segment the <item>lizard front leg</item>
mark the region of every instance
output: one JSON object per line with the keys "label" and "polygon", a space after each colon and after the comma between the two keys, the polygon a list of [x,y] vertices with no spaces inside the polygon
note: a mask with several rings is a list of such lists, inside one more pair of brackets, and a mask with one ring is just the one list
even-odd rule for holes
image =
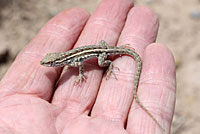
{"label": "lizard front leg", "polygon": [[103,40],[102,40],[97,44],[104,47],[108,47],[109,46],[108,43]]}
{"label": "lizard front leg", "polygon": [[86,77],[84,75],[84,67],[82,62],[77,62],[76,65],[76,67],[79,67],[79,75],[78,75],[76,80],[74,84],[75,85],[81,85],[83,80],[86,81]]}

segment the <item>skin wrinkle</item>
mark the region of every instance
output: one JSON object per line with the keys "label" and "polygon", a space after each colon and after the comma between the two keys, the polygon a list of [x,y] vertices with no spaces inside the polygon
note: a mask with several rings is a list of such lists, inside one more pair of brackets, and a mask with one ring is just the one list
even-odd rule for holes
{"label": "skin wrinkle", "polygon": [[[37,84],[39,80],[34,79],[39,77],[37,76],[42,76],[37,72],[41,72],[40,71],[38,66],[35,67],[32,68],[34,68],[33,71],[29,71],[31,72],[30,75],[29,79],[27,79],[28,81],[20,88],[23,90],[27,89],[28,88],[29,88],[29,92],[33,92],[31,91],[31,87],[32,87],[36,86],[34,85]],[[41,93],[42,92],[37,92],[41,90],[39,89],[38,91],[35,89],[33,90],[34,94],[35,94],[35,93],[39,95],[40,97]]]}
{"label": "skin wrinkle", "polygon": [[[121,92],[116,91],[114,86],[112,89],[109,89],[115,93],[111,93],[111,95],[112,95],[110,99],[113,99],[111,100],[109,105],[112,104],[116,105],[117,109],[116,107],[117,110],[119,108],[120,110],[122,106],[123,108],[123,105],[120,105],[120,103],[122,100],[126,100],[126,98],[122,99],[120,98],[122,97],[119,97],[122,92],[125,91],[130,91],[128,89],[132,88],[132,86],[123,86]],[[120,82],[121,86],[122,85],[124,84]]]}
{"label": "skin wrinkle", "polygon": [[[14,83],[11,85],[10,83],[10,87],[9,89],[8,87],[6,92],[4,91],[6,94],[7,95],[1,96],[2,97],[14,94],[15,93],[20,91],[21,88],[24,87],[24,86],[27,82],[29,80],[24,81],[20,80],[23,78],[19,79]],[[19,86],[20,84],[20,88]],[[11,92],[10,90],[11,88]],[[15,90],[13,90],[14,88]],[[12,92],[14,91],[14,93]],[[27,74],[26,75],[27,77]],[[20,78],[20,77],[19,76],[19,78]],[[22,82],[23,82],[23,83],[22,84]],[[5,84],[5,86],[6,86],[6,85]],[[4,88],[5,88],[5,87],[4,86]],[[18,89],[19,89],[19,90],[18,91]],[[3,91],[2,90],[2,92],[3,92]],[[2,94],[2,93],[1,92],[1,94]]]}
{"label": "skin wrinkle", "polygon": [[[161,116],[159,117],[166,121],[170,122],[170,115],[174,112],[172,112],[168,109],[172,109],[174,107],[170,107],[167,105],[163,105],[165,104],[169,104],[165,102],[161,104],[160,102],[164,101],[163,100],[162,98],[161,100],[161,97],[159,102],[155,100],[153,101],[154,100],[149,101],[147,97],[146,100],[145,100],[142,99],[144,95],[141,95],[141,100],[143,100],[142,102],[147,109],[154,115]],[[136,112],[136,110],[141,111],[140,107],[138,105],[134,105],[136,106],[132,109]],[[143,88],[143,86],[142,84],[140,88]],[[145,85],[146,87],[149,85]],[[163,99],[165,100],[167,99]]]}
{"label": "skin wrinkle", "polygon": [[[3,132],[5,132],[1,134],[16,134],[16,128],[14,131],[15,126],[14,128],[15,125],[14,124],[11,128],[8,124],[9,123],[7,123],[1,119],[0,120],[1,125],[0,128],[0,133]],[[10,132],[12,133],[4,133],[6,132]],[[2,126],[2,124],[3,124],[3,125]],[[11,130],[12,130],[13,131],[11,131]]]}
{"label": "skin wrinkle", "polygon": [[[155,115],[157,116],[155,117],[160,116],[160,118],[164,119],[164,116],[163,115],[167,116],[168,114],[170,116],[171,113],[166,110],[169,108],[162,107],[162,110],[160,107],[163,105],[155,101],[150,101],[152,102],[148,101],[142,101],[142,102],[147,109],[154,115]],[[134,108],[131,109],[134,110],[136,113],[137,109],[139,111],[141,111],[141,108],[140,107],[136,105]],[[144,113],[146,112],[142,110]]]}
{"label": "skin wrinkle", "polygon": [[[23,62],[27,60],[30,61],[31,58],[31,60],[35,60],[36,64],[37,63],[43,58],[44,55],[45,54],[37,51],[32,51],[28,50],[31,48],[25,48],[19,58],[22,58],[17,60],[21,60],[16,62],[18,62],[22,61]],[[51,36],[51,40],[50,37],[46,39],[44,43],[41,43],[41,45],[48,46],[48,48],[43,51],[48,52],[50,52],[48,51],[52,49],[51,46],[53,46],[57,40],[55,37],[53,40]]]}
{"label": "skin wrinkle", "polygon": [[126,44],[129,44],[129,42],[134,42],[134,44],[140,44],[142,45],[137,46],[139,45],[134,46],[134,48],[132,49],[137,50],[137,52],[143,52],[144,50],[144,48],[142,44],[143,44],[145,44],[143,45],[148,44],[149,40],[148,42],[145,38],[143,38],[137,35],[133,35],[129,34],[129,35],[122,37],[124,38],[119,41],[122,42],[126,42]]}
{"label": "skin wrinkle", "polygon": [[[35,86],[35,82],[33,81],[35,81],[35,77],[37,77],[34,75],[38,75],[41,73],[38,73],[39,71],[37,68],[33,67],[34,68],[36,69],[32,69],[33,71],[28,71],[31,73],[28,75],[29,79],[28,78],[26,82],[25,80],[23,86],[21,82],[21,87],[18,88],[18,91],[17,89],[15,90],[17,94],[27,94],[31,95],[29,94],[42,97],[44,95],[41,95],[41,92],[37,92],[41,90],[39,89],[37,90],[33,89],[35,90],[30,90],[32,89],[30,88]],[[22,92],[24,90],[28,88],[29,86],[29,91],[28,89],[26,93]],[[20,80],[19,80],[20,82],[22,81]],[[13,93],[9,94],[10,95]],[[30,70],[30,68],[28,69]],[[27,74],[26,75],[27,77]],[[29,77],[30,76],[32,77]]]}
{"label": "skin wrinkle", "polygon": [[124,115],[121,111],[117,112],[116,110],[114,111],[109,111],[105,112],[100,116],[104,119],[106,119],[113,122],[119,122],[120,124],[124,124],[123,123],[125,117],[122,115]]}
{"label": "skin wrinkle", "polygon": [[156,80],[154,76],[153,78],[148,76],[150,75],[151,76],[151,74],[148,75],[145,75],[144,77],[140,79],[140,83],[141,87],[143,85],[148,85],[146,84],[153,85],[157,85],[157,86],[161,85],[166,87],[168,89],[165,89],[173,92],[176,91],[174,90],[175,84],[175,83],[176,82],[172,81],[171,77],[166,78],[166,77],[162,79],[163,78],[157,78]]}
{"label": "skin wrinkle", "polygon": [[[114,39],[118,38],[119,35],[117,31],[113,31],[112,28],[112,26],[108,27],[104,25],[104,26],[94,24],[92,25],[87,25],[86,28],[88,29],[92,29],[92,30],[94,34],[87,33],[86,34],[84,30],[83,33],[84,36],[81,36],[75,46],[76,47],[82,46],[88,44],[97,44],[99,40],[103,39],[102,38],[106,40],[108,37],[113,36],[111,37],[113,38],[109,39],[110,45],[112,45],[116,44],[116,40]],[[82,40],[84,41],[80,41],[80,39]],[[94,26],[95,28],[95,29],[93,28]],[[119,26],[118,29],[120,29]],[[91,38],[88,38],[89,37]]]}
{"label": "skin wrinkle", "polygon": [[[111,120],[115,120],[119,121],[120,120],[122,122],[124,122],[124,118],[127,118],[124,115],[124,113],[127,113],[122,109],[124,109],[123,106],[125,105],[120,105],[121,100],[123,100],[125,99],[115,98],[119,96],[115,93],[117,93],[116,89],[115,91],[113,86],[113,89],[109,89],[113,92],[109,93],[111,94],[111,98],[107,98],[110,100],[106,102],[109,104],[106,104],[105,108],[104,108],[101,110],[106,109],[105,111],[101,112],[100,111],[100,115],[98,114],[96,115],[101,116],[103,112],[103,116],[105,116],[105,117],[110,119]],[[117,99],[119,101],[113,104],[114,101],[112,101]],[[104,103],[103,101],[102,103]],[[114,105],[111,105],[112,104]],[[113,109],[114,108],[116,109]]]}
{"label": "skin wrinkle", "polygon": [[[49,52],[53,50],[54,51],[63,51],[62,48],[63,50],[62,46],[61,48],[57,50],[57,48],[56,50],[57,46],[62,45],[65,41],[66,43],[67,38],[71,35],[69,33],[65,34],[61,37],[57,38],[59,37],[54,36],[55,31],[51,33],[54,33],[49,35],[47,34],[46,32],[44,36],[46,37],[47,35],[47,39],[45,39],[46,41],[42,44],[41,45],[45,47],[43,48],[45,52]],[[47,53],[43,53],[41,54],[45,54]],[[53,30],[52,28],[51,32]],[[58,30],[59,29],[55,30],[58,31]],[[75,38],[77,36],[76,34]],[[63,36],[63,40],[62,38]]]}
{"label": "skin wrinkle", "polygon": [[66,100],[61,99],[60,101],[65,102],[62,104],[66,104],[63,106],[62,105],[63,109],[64,110],[72,113],[76,112],[74,113],[83,113],[84,112],[86,107],[87,107],[87,104],[85,103],[80,102],[82,101],[76,100],[74,99],[69,97],[69,98],[64,99]]}
{"label": "skin wrinkle", "polygon": [[[53,24],[51,23],[45,27],[43,29],[46,31],[44,32],[40,32],[43,33],[47,34],[46,33],[47,30],[51,29],[49,30],[52,31],[55,35],[55,32],[57,32],[61,34],[63,36],[60,36],[59,39],[58,37],[56,42],[54,38],[53,41],[57,43],[52,43],[54,44],[52,45],[55,46],[55,44],[57,44],[58,40],[63,39],[60,37],[65,36],[65,40],[70,37],[76,33],[77,33],[75,37],[74,35],[73,38],[76,38],[80,31],[80,27],[81,29],[85,24],[88,18],[89,17],[84,17],[86,16],[82,17],[82,19],[79,18],[78,21],[79,19],[78,24],[76,19],[75,18],[72,22],[72,20],[68,21],[70,22],[66,21],[67,23],[66,25],[64,21],[64,24],[63,24],[59,22],[54,22]],[[49,48],[49,44],[47,43],[45,43],[47,47],[47,51]],[[63,31],[64,29],[64,33],[60,31]],[[54,27],[51,27],[52,24]],[[54,28],[55,26],[57,28]],[[68,43],[70,41],[69,39]],[[69,15],[68,17],[70,17]],[[61,44],[63,44],[62,42]]]}
{"label": "skin wrinkle", "polygon": [[[60,49],[58,50],[56,49],[55,51],[55,46],[57,48],[57,46],[62,45],[65,41],[66,39],[59,41],[59,38],[54,37],[51,35],[50,34],[47,40],[46,38],[46,42],[43,44],[40,45],[44,45],[44,48],[43,48],[45,52],[49,52],[54,51],[52,52],[56,51],[60,51],[62,50],[63,52],[62,48],[61,50]],[[40,61],[42,59],[41,57]],[[65,38],[67,37],[66,35]]]}
{"label": "skin wrinkle", "polygon": [[[76,28],[76,26],[75,25],[68,27],[65,26],[67,25],[55,24],[50,24],[49,27],[53,27],[52,26],[56,28],[58,32],[59,32],[63,31],[67,33],[67,32],[71,32],[70,33],[74,31]],[[55,31],[50,31],[53,32]],[[60,35],[62,35],[61,33]],[[75,27],[75,28],[74,29],[74,27]],[[58,31],[58,29],[59,29],[59,30]]]}
{"label": "skin wrinkle", "polygon": [[[69,35],[73,35],[74,33],[78,33],[79,29],[79,27],[84,25],[86,23],[82,23],[82,24],[77,25],[79,24],[77,24],[70,27],[65,27],[65,25],[55,24],[51,24],[47,26],[51,28],[47,28],[47,29],[51,29],[51,30],[44,32],[47,33],[51,33],[51,36],[56,35],[60,38],[63,36],[66,36],[66,34]],[[85,20],[80,20],[80,22],[85,22]],[[56,28],[56,32],[55,30]]]}
{"label": "skin wrinkle", "polygon": [[[16,104],[14,105],[10,105],[5,108],[9,109],[13,107],[16,107],[18,110],[20,105],[22,108],[24,105],[24,104]],[[11,128],[15,128],[17,131],[16,127],[17,129],[16,125],[17,126],[16,124],[20,124],[16,122],[16,119],[12,119],[12,120],[9,121],[13,123],[13,124]],[[13,102],[10,103],[19,103],[19,102],[17,101],[15,101]],[[19,115],[15,115],[16,118],[21,118],[17,116]],[[21,103],[24,103],[24,101],[20,101],[20,102]],[[10,99],[11,101],[11,97],[7,97]],[[7,111],[4,109],[3,109],[3,110]],[[29,98],[29,100],[30,100],[30,99]],[[5,103],[6,103],[6,102],[5,101]],[[27,102],[27,104],[28,104],[28,103]],[[10,108],[10,106],[11,106],[11,107]],[[8,109],[8,111],[9,111],[9,110]],[[10,124],[10,123],[9,122],[9,124]]]}
{"label": "skin wrinkle", "polygon": [[95,18],[91,23],[90,21],[90,25],[97,25],[94,27],[97,27],[105,29],[107,31],[111,31],[113,33],[118,33],[122,30],[118,28],[120,27],[116,25],[115,26],[114,22],[105,18]]}
{"label": "skin wrinkle", "polygon": [[[89,16],[89,13],[85,10],[81,8],[70,8],[72,9],[68,9],[60,13],[52,19],[50,20],[44,28],[41,29],[44,30],[48,30],[48,28],[49,26],[54,25],[56,25],[65,29],[65,31],[69,31],[68,32],[73,30],[74,26],[77,27],[77,26],[81,26],[81,27],[86,24],[85,23],[87,20]],[[67,18],[70,18],[68,21]],[[79,23],[76,22],[78,21]],[[56,17],[56,19],[54,18]],[[47,25],[48,27],[46,27]]]}
{"label": "skin wrinkle", "polygon": [[[44,72],[42,70],[36,67],[34,70],[34,72],[32,72],[31,77],[32,75],[32,79],[31,82],[29,78],[29,82],[24,85],[22,89],[24,89],[24,90],[28,88],[29,88],[30,92],[31,91],[33,90],[30,90],[32,86],[33,88],[35,84],[39,83],[39,81],[43,79],[44,76],[40,74],[42,73],[39,72]],[[37,94],[37,91],[36,93],[37,89],[35,92],[34,94],[39,96],[43,98],[43,96],[44,98],[47,93],[48,95],[48,92],[41,94],[42,93],[41,91],[40,93],[41,89],[38,89],[39,92]],[[60,73],[60,71],[58,69],[54,68],[55,69],[51,71],[54,73],[58,76]],[[38,80],[36,79],[34,78],[38,78]],[[50,81],[48,82],[53,82],[51,81]],[[48,99],[47,97],[46,99]],[[36,76],[37,75],[39,76]]]}
{"label": "skin wrinkle", "polygon": [[[148,101],[148,97],[146,100],[145,102],[145,100],[141,103],[145,104],[149,103],[147,104],[154,104],[154,105],[158,107],[154,109],[159,109],[157,108],[162,107],[163,110],[161,110],[162,112],[160,113],[167,113],[163,111],[167,111],[165,110],[169,109],[169,107],[165,107],[161,106],[164,105],[159,102],[162,102],[162,98],[163,94],[161,94],[160,98],[157,98],[161,101],[157,102],[157,100],[152,101],[154,100]],[[142,84],[141,84],[140,88],[146,87],[150,87],[148,88],[153,89],[154,86],[159,87],[161,86],[158,86],[163,84],[156,85],[158,84],[154,85],[156,84],[144,84],[146,85]],[[166,87],[162,87],[164,88],[160,89],[161,91],[165,89],[166,90],[170,90]],[[145,95],[141,95],[141,98],[145,98],[143,96]],[[152,109],[152,107],[154,106],[150,105]],[[144,105],[147,107],[149,106]],[[154,95],[153,93],[152,96]],[[169,116],[169,113],[168,114]]]}
{"label": "skin wrinkle", "polygon": [[11,131],[11,128],[0,127],[0,133],[5,134],[16,134],[16,132],[15,132],[13,131],[15,130]]}
{"label": "skin wrinkle", "polygon": [[[49,112],[50,112],[50,116],[51,114],[50,118],[54,121],[54,125],[56,121],[56,117],[59,115],[57,113],[55,117],[55,113],[53,113],[54,111],[53,112],[51,107],[47,107]],[[55,129],[58,134],[58,129],[57,131],[56,127],[55,125]]]}

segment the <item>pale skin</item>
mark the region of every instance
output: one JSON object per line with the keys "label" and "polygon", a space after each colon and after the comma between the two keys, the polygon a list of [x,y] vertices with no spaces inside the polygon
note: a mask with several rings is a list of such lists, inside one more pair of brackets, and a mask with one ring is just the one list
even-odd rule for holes
{"label": "pale skin", "polygon": [[66,51],[72,48],[85,45],[96,44],[99,40],[104,39],[111,45],[131,44],[127,47],[133,48],[142,58],[143,63],[142,72],[138,89],[138,96],[143,104],[154,116],[163,127],[166,133],[170,133],[171,122],[173,115],[175,100],[175,89],[176,85],[175,74],[175,65],[173,57],[169,50],[164,46],[155,42],[158,29],[158,18],[148,7],[133,7],[133,3],[128,0],[103,0],[96,10],[93,15],[89,16],[89,13],[82,9],[78,8],[73,8],[62,12],[49,21],[30,43],[22,50],[0,83],[0,133],[9,134],[15,133],[16,134],[88,134],[92,133],[97,134],[160,134],[161,132],[159,128],[151,118],[135,103],[132,90],[135,71],[135,61],[126,55],[115,59],[113,63],[120,71],[114,69],[117,80],[112,75],[107,81],[103,73],[103,69],[98,67],[94,59],[84,63],[86,80],[81,86],[75,86],[74,83],[78,74],[78,69],[72,68],[67,69],[40,66],[40,61],[46,53]]}

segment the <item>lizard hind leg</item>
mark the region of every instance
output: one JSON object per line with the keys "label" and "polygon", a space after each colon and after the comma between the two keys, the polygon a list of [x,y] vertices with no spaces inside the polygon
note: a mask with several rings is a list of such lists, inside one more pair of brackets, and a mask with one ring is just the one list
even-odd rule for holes
{"label": "lizard hind leg", "polygon": [[107,81],[110,77],[112,73],[117,81],[117,79],[116,75],[113,71],[114,68],[115,68],[119,71],[121,70],[117,67],[114,67],[113,62],[111,60],[111,62],[106,73],[106,79]]}
{"label": "lizard hind leg", "polygon": [[107,56],[106,53],[103,53],[99,55],[98,60],[98,65],[101,67],[105,67],[109,66],[106,74],[106,80],[110,78],[108,77],[110,77],[112,73],[116,79],[117,79],[117,78],[114,72],[113,73],[113,69],[116,68],[118,70],[120,69],[116,67],[114,67],[114,66],[111,60],[106,60]]}

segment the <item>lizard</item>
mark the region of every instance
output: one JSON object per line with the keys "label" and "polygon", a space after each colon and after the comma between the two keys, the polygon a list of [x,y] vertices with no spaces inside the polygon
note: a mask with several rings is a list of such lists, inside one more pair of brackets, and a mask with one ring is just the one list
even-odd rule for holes
{"label": "lizard", "polygon": [[140,107],[152,118],[159,127],[161,129],[162,133],[164,133],[164,129],[150,112],[146,107],[142,104],[137,95],[137,90],[139,82],[142,66],[142,61],[138,53],[137,53],[133,50],[122,46],[116,47],[118,46],[111,46],[107,44],[104,40],[102,40],[96,45],[91,45],[75,48],[66,52],[62,52],[48,53],[46,54],[40,63],[41,65],[51,67],[61,67],[65,66],[70,67],[78,67],[79,69],[79,74],[76,79],[75,84],[81,84],[83,80],[86,80],[86,77],[84,75],[84,71],[83,62],[88,59],[95,57],[98,58],[98,65],[101,67],[107,67],[108,65],[108,69],[106,77],[107,80],[108,78],[112,72],[114,66],[113,65],[112,61],[107,59],[108,56],[114,55],[126,55],[130,56],[135,59],[137,65],[136,70],[134,81],[133,94],[135,100]]}

